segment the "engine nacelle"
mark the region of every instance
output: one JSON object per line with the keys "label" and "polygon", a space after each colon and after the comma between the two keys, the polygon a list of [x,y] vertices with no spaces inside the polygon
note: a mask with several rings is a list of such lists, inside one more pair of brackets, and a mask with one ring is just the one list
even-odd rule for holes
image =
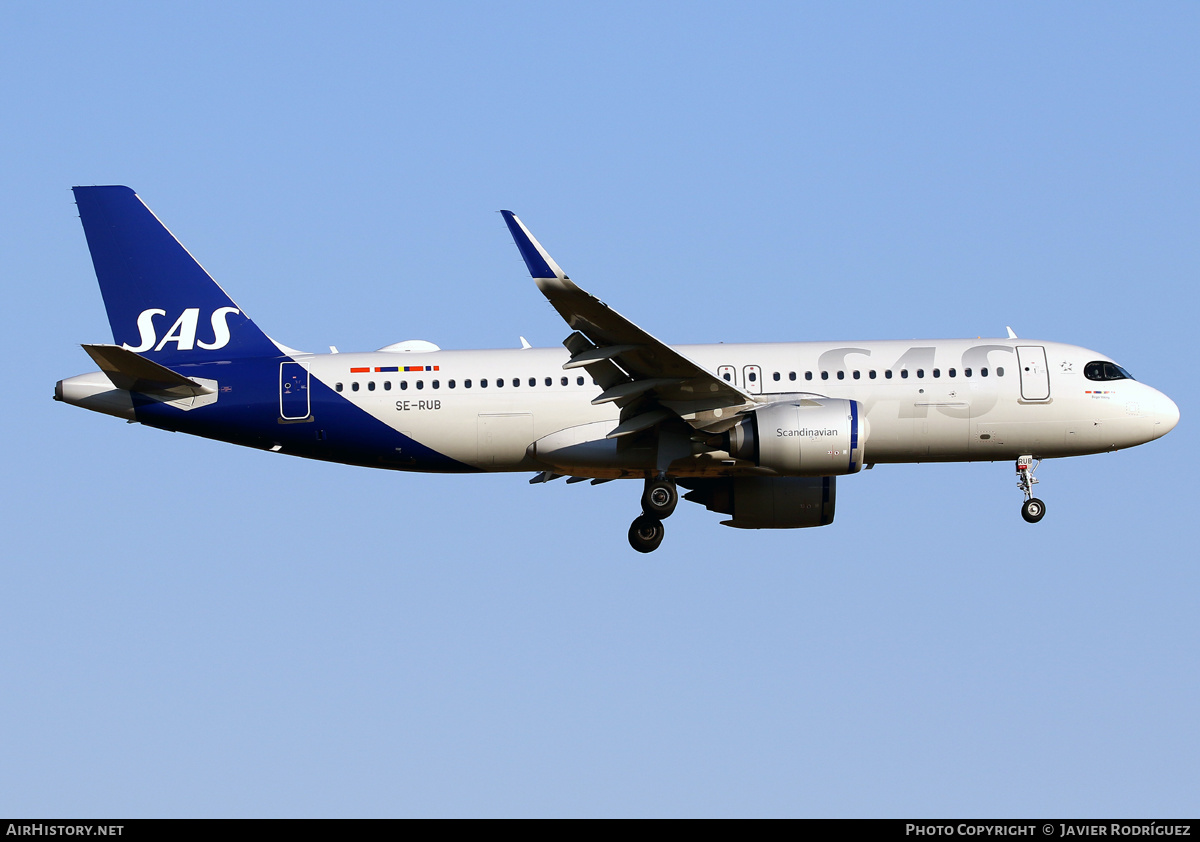
{"label": "engine nacelle", "polygon": [[836,496],[836,477],[741,477],[687,481],[687,486],[693,489],[684,495],[684,499],[705,505],[709,510],[732,515],[723,525],[749,529],[778,528],[801,528],[828,525],[834,520]]}
{"label": "engine nacelle", "polygon": [[748,461],[784,476],[830,476],[856,473],[863,468],[863,452],[867,436],[866,422],[859,403],[851,400],[813,397],[801,397],[764,406],[747,414],[729,432],[729,453],[736,458]]}

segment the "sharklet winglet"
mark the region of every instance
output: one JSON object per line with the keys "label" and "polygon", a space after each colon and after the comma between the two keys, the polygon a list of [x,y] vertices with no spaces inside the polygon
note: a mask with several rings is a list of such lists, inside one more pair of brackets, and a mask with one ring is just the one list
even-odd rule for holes
{"label": "sharklet winglet", "polygon": [[513,212],[508,210],[500,210],[503,217],[532,277],[536,280],[550,279],[569,280],[564,272]]}

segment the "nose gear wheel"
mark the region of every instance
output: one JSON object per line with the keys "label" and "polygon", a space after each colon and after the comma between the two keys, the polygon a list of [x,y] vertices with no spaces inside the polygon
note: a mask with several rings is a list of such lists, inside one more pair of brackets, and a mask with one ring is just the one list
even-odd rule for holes
{"label": "nose gear wheel", "polygon": [[1045,505],[1043,501],[1037,498],[1030,497],[1022,506],[1022,516],[1027,523],[1036,523],[1041,520],[1045,513]]}

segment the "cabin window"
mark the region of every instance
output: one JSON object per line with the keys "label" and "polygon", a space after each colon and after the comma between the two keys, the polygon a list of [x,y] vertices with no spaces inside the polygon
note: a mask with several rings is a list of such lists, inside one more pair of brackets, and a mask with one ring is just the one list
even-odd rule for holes
{"label": "cabin window", "polygon": [[472,381],[471,379],[467,379],[465,380],[464,381],[464,388],[468,389],[472,387]]}
{"label": "cabin window", "polygon": [[853,379],[857,380],[860,379],[861,373],[859,370],[854,370],[853,373]]}
{"label": "cabin window", "polygon": [[576,380],[577,385],[582,386],[584,385],[584,377],[582,376],[578,376]]}
{"label": "cabin window", "polygon": [[988,369],[985,367],[980,369],[980,376],[983,377],[987,377],[988,375]]}
{"label": "cabin window", "polygon": [[335,387],[336,391],[336,392],[341,393],[343,390],[343,385],[341,382],[337,382]]}
{"label": "cabin window", "polygon": [[383,386],[384,390],[390,391],[392,387],[392,384],[390,380],[386,380],[388,381],[383,381]]}
{"label": "cabin window", "polygon": [[773,375],[773,380],[777,382],[781,380],[781,376],[780,372],[774,372]]}
{"label": "cabin window", "polygon": [[552,386],[554,380],[550,377],[546,377],[544,381],[544,386],[548,387]]}
{"label": "cabin window", "polygon": [[806,371],[805,374],[805,380],[810,381],[813,379],[813,373],[810,371]]}
{"label": "cabin window", "polygon": [[932,375],[934,379],[940,378],[941,373],[940,369],[936,368],[932,370]]}
{"label": "cabin window", "polygon": [[869,379],[876,379],[877,377],[877,372],[874,370],[869,370],[868,375]]}
{"label": "cabin window", "polygon": [[440,382],[437,380],[433,380],[431,385],[433,389],[439,389],[440,387]]}
{"label": "cabin window", "polygon": [[757,382],[757,372],[751,371],[748,376],[749,382]]}
{"label": "cabin window", "polygon": [[359,383],[356,381],[351,383],[352,391],[358,392],[359,390]]}
{"label": "cabin window", "polygon": [[423,390],[424,386],[423,380],[417,380],[415,384],[418,390]]}
{"label": "cabin window", "polygon": [[845,378],[845,372],[840,370],[837,373],[837,379],[840,380],[844,380]]}
{"label": "cabin window", "polygon": [[368,391],[374,391],[376,387],[375,381],[368,381],[367,386]]}
{"label": "cabin window", "polygon": [[907,369],[903,370],[901,370],[900,375],[902,379],[907,379],[909,375],[909,373]]}
{"label": "cabin window", "polygon": [[487,388],[488,384],[488,379],[484,378],[480,380],[480,388]]}
{"label": "cabin window", "polygon": [[562,377],[561,378],[561,386],[567,386],[568,384],[568,377],[564,376]]}
{"label": "cabin window", "polygon": [[821,374],[821,379],[824,380],[828,380],[829,376],[827,371],[822,371]]}
{"label": "cabin window", "polygon": [[955,368],[950,368],[948,371],[948,376],[951,378],[955,378],[957,373]]}
{"label": "cabin window", "polygon": [[732,374],[729,372],[725,372],[723,375],[723,379],[727,382],[731,382],[732,380]]}
{"label": "cabin window", "polygon": [[456,387],[456,381],[452,379],[448,381],[448,388],[451,389],[455,389]]}
{"label": "cabin window", "polygon": [[401,390],[407,390],[408,388],[408,381],[400,381],[399,384]]}
{"label": "cabin window", "polygon": [[885,370],[885,379],[892,379],[893,377],[893,372],[890,370]]}
{"label": "cabin window", "polygon": [[500,388],[504,386],[505,382],[504,378],[496,378],[495,384],[496,388]]}
{"label": "cabin window", "polygon": [[790,373],[789,371],[789,380],[792,381],[796,381],[797,377],[797,375],[795,371],[791,371]]}
{"label": "cabin window", "polygon": [[964,369],[964,377],[970,378],[972,375],[972,369],[968,367]]}
{"label": "cabin window", "polygon": [[1000,377],[1004,376],[1004,368],[998,366],[995,371],[996,377]]}

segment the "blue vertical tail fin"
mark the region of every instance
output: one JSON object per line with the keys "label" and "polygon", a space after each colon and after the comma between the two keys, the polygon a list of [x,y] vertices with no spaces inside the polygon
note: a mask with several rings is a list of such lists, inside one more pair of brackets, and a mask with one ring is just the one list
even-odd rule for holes
{"label": "blue vertical tail fin", "polygon": [[251,321],[130,188],[122,186],[73,187],[73,190],[116,344],[165,365],[244,357],[281,355],[282,350]]}

